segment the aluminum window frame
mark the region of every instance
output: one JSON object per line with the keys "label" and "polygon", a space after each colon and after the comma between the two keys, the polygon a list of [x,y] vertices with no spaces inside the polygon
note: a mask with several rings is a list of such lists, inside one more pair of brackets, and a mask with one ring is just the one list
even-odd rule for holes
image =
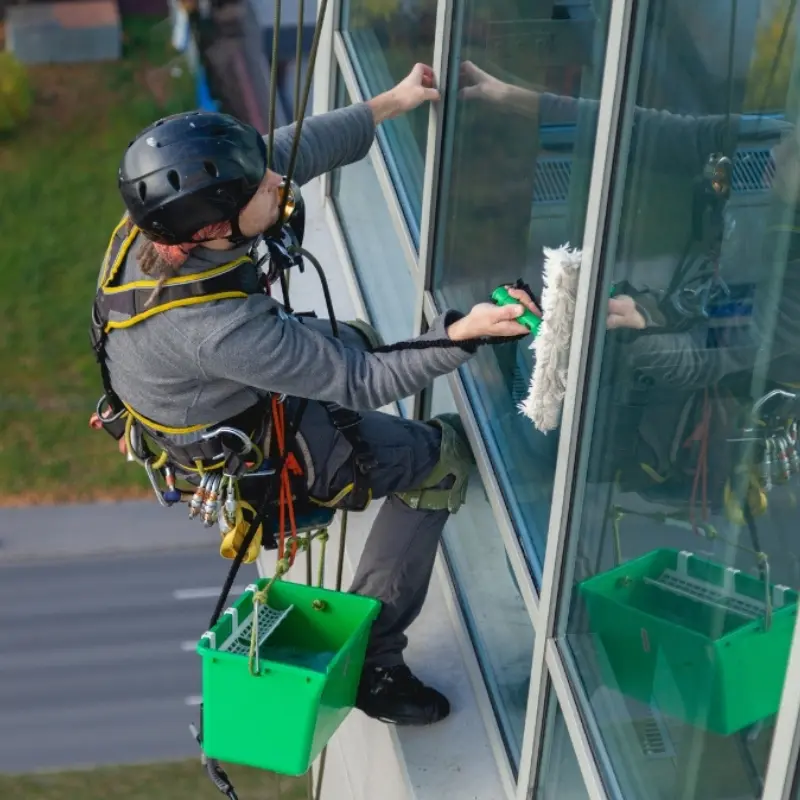
{"label": "aluminum window frame", "polygon": [[[417,250],[407,225],[405,216],[382,150],[377,136],[370,149],[368,156],[371,160],[389,210],[395,232],[401,244],[404,256],[413,279],[418,280],[419,271]],[[363,94],[341,32],[337,30],[333,32],[333,53],[348,94],[352,103],[361,103],[368,99]]]}
{"label": "aluminum window frame", "polygon": [[[447,599],[467,660],[470,676],[507,792],[515,790],[515,800],[530,800],[536,786],[546,732],[548,692],[551,688],[560,706],[588,794],[594,800],[622,796],[616,777],[601,775],[600,763],[608,759],[592,721],[584,719],[585,700],[581,688],[573,683],[574,667],[558,641],[558,608],[570,588],[565,573],[568,540],[572,534],[573,513],[580,500],[582,479],[578,445],[587,411],[590,370],[597,350],[590,347],[596,328],[594,298],[609,237],[612,187],[625,172],[615,157],[625,135],[622,122],[631,64],[637,55],[631,27],[636,0],[611,0],[598,118],[583,240],[583,258],[576,306],[585,313],[576,314],[557,463],[540,593],[536,588],[487,451],[484,438],[460,372],[452,373],[447,379],[470,440],[503,543],[532,622],[535,636],[527,712],[516,788],[505,746],[455,587],[455,581],[442,551],[437,561],[436,574],[447,578]],[[445,103],[430,104],[418,249],[414,244],[378,140],[369,152],[416,286],[415,330],[422,333],[439,312],[432,290],[437,213],[443,189],[441,178],[444,163]],[[800,743],[800,616],[797,622],[765,783],[764,798],[790,800]],[[334,108],[336,68],[339,69],[352,103],[364,100],[348,50],[340,31],[341,0],[330,0],[315,72],[314,114]],[[447,87],[454,16],[459,10],[453,0],[438,0],[433,66],[441,87]],[[356,306],[369,318],[334,205],[330,203],[331,179],[323,177],[326,213]],[[425,418],[430,406],[430,390],[415,397],[413,418]]]}

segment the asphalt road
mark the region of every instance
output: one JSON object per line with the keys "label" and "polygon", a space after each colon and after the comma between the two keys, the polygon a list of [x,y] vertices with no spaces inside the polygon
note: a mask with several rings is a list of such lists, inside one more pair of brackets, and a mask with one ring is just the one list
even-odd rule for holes
{"label": "asphalt road", "polygon": [[[187,727],[197,719],[200,688],[200,659],[193,646],[205,629],[229,565],[212,545],[159,553],[123,553],[0,564],[0,771],[11,772],[191,757],[199,753]],[[243,565],[235,590],[258,578],[254,565]]]}

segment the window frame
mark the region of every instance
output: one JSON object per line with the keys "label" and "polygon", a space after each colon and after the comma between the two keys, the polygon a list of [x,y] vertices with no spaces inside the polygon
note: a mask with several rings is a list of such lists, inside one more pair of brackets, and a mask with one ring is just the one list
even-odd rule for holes
{"label": "window frame", "polygon": [[[579,508],[586,476],[576,448],[592,410],[588,389],[596,353],[598,323],[593,302],[604,256],[610,244],[612,185],[624,177],[624,168],[614,157],[624,145],[625,126],[621,124],[630,72],[641,46],[633,31],[634,13],[647,13],[648,0],[608,0],[610,5],[597,128],[583,238],[583,255],[579,285],[573,340],[540,592],[536,588],[486,449],[483,433],[460,372],[449,374],[448,383],[467,431],[512,568],[533,624],[534,640],[529,698],[518,776],[515,783],[481,666],[476,663],[470,675],[509,799],[531,800],[545,744],[548,693],[559,703],[590,799],[622,798],[622,791],[611,770],[600,771],[600,762],[610,763],[592,719],[586,717],[586,703],[575,681],[570,657],[558,643],[558,607],[570,587],[568,549],[574,509]],[[443,201],[441,179],[449,157],[444,144],[447,122],[447,102],[430,105],[422,189],[422,207],[418,236],[412,234],[392,172],[386,139],[379,133],[370,155],[416,285],[415,330],[422,334],[440,311],[432,292],[435,225]],[[766,775],[764,796],[790,800],[800,742],[800,615],[797,622],[776,729]],[[341,31],[341,0],[330,0],[315,72],[314,114],[335,108],[334,80],[338,66],[352,103],[364,101],[357,63]],[[448,86],[454,16],[462,6],[451,0],[438,0],[433,65],[441,86]],[[440,551],[435,573],[444,580],[448,601],[464,647],[472,644],[446,554]],[[331,200],[331,176],[322,178],[327,216],[350,275],[347,281],[358,306],[366,311]],[[415,398],[413,418],[424,419],[430,409],[430,391],[424,391]],[[554,127],[552,135],[565,132]]]}

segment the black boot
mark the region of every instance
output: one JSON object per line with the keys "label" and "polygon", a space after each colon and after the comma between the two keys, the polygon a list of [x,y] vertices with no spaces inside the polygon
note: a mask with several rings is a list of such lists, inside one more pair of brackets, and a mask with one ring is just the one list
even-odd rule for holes
{"label": "black boot", "polygon": [[356,707],[369,716],[384,722],[397,725],[430,725],[447,717],[450,711],[450,705],[446,697],[434,689],[425,685],[413,675],[407,666],[400,665],[392,667],[365,667],[359,686]]}

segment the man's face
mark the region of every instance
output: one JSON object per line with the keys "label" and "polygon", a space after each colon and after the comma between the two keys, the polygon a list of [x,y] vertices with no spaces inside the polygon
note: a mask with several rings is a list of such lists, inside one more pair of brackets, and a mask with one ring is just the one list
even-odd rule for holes
{"label": "man's face", "polygon": [[256,193],[242,211],[239,217],[239,223],[242,235],[249,237],[255,237],[269,228],[277,221],[280,208],[280,198],[279,189],[282,179],[277,173],[267,170],[261,183]]}

